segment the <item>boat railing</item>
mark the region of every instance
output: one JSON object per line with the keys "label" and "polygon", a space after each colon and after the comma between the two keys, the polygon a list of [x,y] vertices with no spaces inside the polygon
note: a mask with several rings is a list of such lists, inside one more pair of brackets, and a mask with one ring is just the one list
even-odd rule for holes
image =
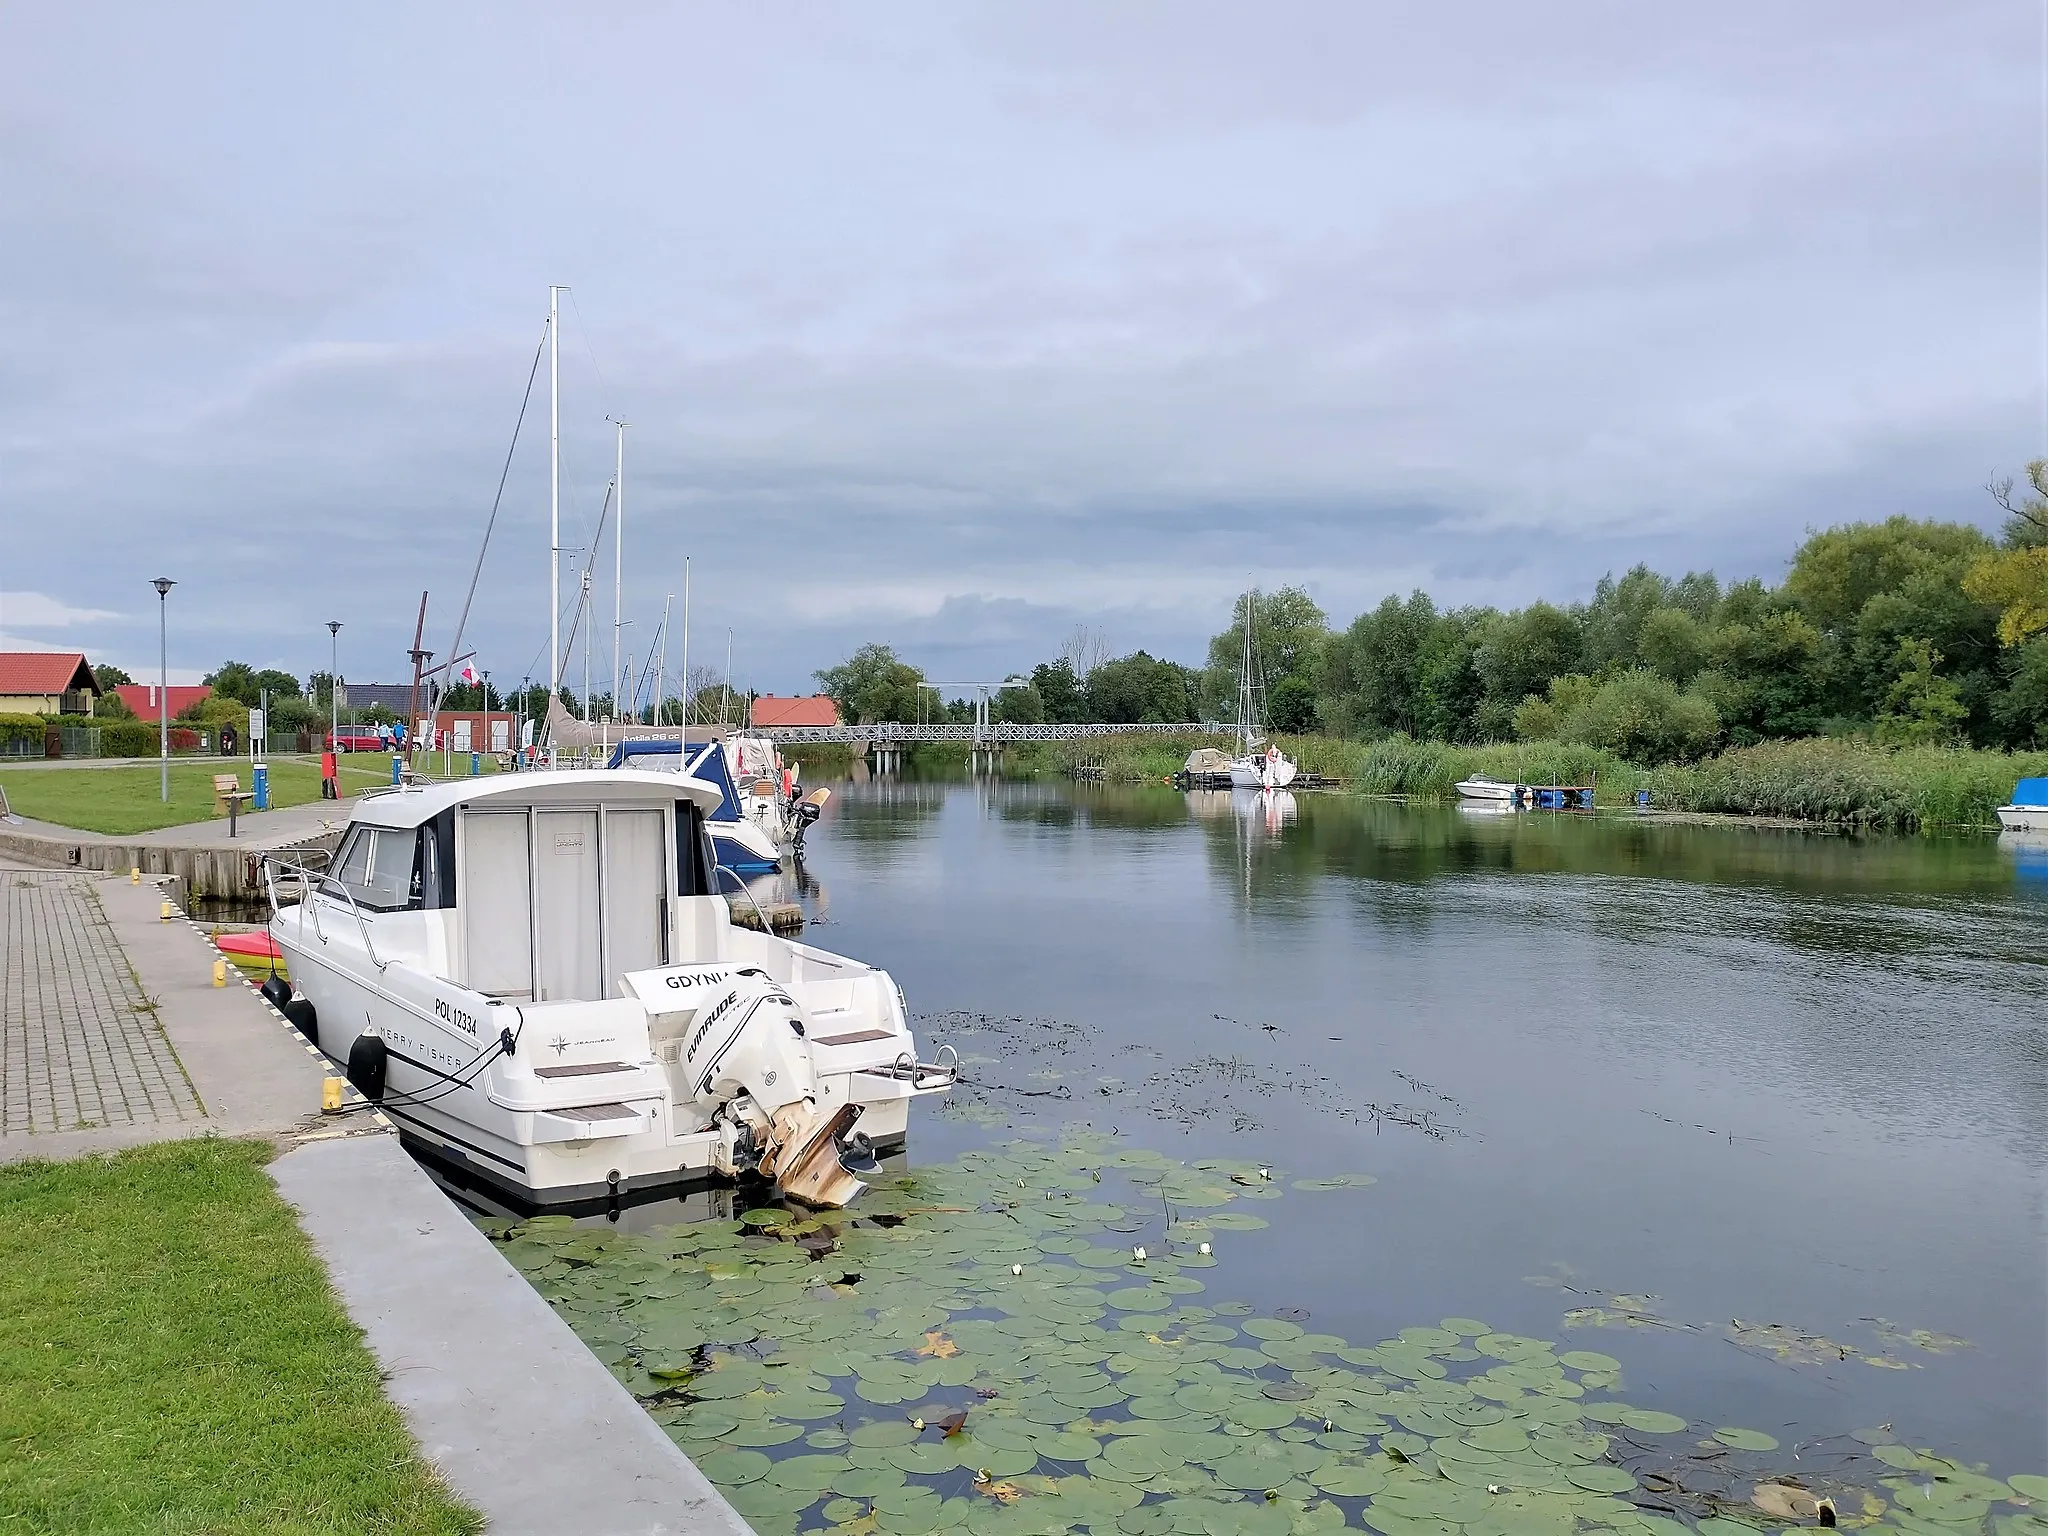
{"label": "boat railing", "polygon": [[742,878],[737,873],[727,866],[720,864],[713,867],[717,874],[730,877],[753,907],[761,924],[761,932],[773,934],[774,930],[755,896]]}
{"label": "boat railing", "polygon": [[300,891],[299,908],[302,920],[309,911],[317,934],[323,944],[329,943],[318,907],[308,899],[317,891],[341,896],[356,921],[368,956],[381,972],[390,964],[378,956],[366,919],[354,896],[341,881],[328,878],[325,871],[333,855],[326,850],[307,850],[295,858],[271,852],[262,855],[261,864],[266,891],[274,917],[280,909],[277,893],[277,879],[280,875],[298,883]]}

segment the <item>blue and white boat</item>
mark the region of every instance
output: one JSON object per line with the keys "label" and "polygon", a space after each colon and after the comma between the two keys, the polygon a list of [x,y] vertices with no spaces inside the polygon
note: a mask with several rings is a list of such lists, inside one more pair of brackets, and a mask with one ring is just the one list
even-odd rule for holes
{"label": "blue and white boat", "polygon": [[1997,814],[2003,830],[2027,832],[2048,832],[2048,777],[2023,778],[2017,782],[2011,802],[1998,808]]}
{"label": "blue and white boat", "polygon": [[[815,796],[783,806],[778,785],[768,781],[751,782],[743,793],[731,773],[731,755],[720,741],[685,743],[672,740],[627,740],[616,745],[606,767],[670,768],[659,759],[673,758],[673,770],[719,789],[721,801],[704,818],[719,865],[742,878],[778,870],[785,855],[819,814]],[[756,792],[764,782],[770,791],[766,797]]]}

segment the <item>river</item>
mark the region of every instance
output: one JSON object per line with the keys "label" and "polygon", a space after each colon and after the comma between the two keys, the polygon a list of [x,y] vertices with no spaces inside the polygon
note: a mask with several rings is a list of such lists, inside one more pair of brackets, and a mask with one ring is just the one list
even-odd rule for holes
{"label": "river", "polygon": [[[1203,1227],[1210,1255],[1175,1240],[1171,1196],[1147,1209],[1153,1172],[1114,1196],[1094,1241],[1149,1243],[1181,1253],[1195,1302],[1366,1347],[1385,1339],[1397,1390],[1402,1328],[1456,1380],[1505,1356],[1456,1320],[1598,1363],[1556,1391],[1624,1399],[1650,1429],[1675,1414],[1690,1438],[1619,1447],[1652,1491],[1638,1503],[1687,1524],[1716,1508],[1713,1427],[1740,1452],[1778,1441],[1743,1477],[1808,1467],[1907,1503],[1906,1452],[1883,1464],[1863,1453],[1892,1439],[2006,1476],[2048,1471],[2048,1022],[2048,879],[1994,839],[1899,839],[1540,814],[1485,817],[1322,793],[1269,799],[1140,787],[910,777],[840,785],[805,860],[810,941],[888,968],[906,991],[925,1052],[953,1043],[972,1085],[913,1123],[909,1168],[980,1168],[985,1150],[1024,1137],[1189,1163],[1216,1158],[1259,1222]],[[768,1498],[750,1461],[751,1515],[765,1530],[828,1523]],[[1155,1490],[1230,1482],[1188,1444]],[[629,1334],[589,1326],[601,1309],[566,1292],[571,1316],[630,1373]],[[1423,1502],[1379,1522],[1383,1531],[1477,1523]],[[685,1210],[673,1203],[629,1212],[625,1231],[662,1234]],[[976,1527],[1023,1529],[1032,1488]],[[874,1510],[881,1530],[945,1523],[920,1504],[915,1517]],[[1366,1455],[1326,1419],[1327,1456]],[[1290,1483],[1296,1530],[1313,1482],[1327,1467]],[[719,1437],[700,1403],[695,1453]],[[943,1506],[974,1507],[966,1480]]]}

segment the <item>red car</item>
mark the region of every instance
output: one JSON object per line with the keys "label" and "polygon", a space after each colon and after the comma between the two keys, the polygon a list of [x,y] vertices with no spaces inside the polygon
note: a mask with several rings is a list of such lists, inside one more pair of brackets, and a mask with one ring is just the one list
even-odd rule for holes
{"label": "red car", "polygon": [[327,749],[340,752],[361,751],[377,752],[384,749],[385,743],[375,727],[350,726],[341,728],[327,737]]}

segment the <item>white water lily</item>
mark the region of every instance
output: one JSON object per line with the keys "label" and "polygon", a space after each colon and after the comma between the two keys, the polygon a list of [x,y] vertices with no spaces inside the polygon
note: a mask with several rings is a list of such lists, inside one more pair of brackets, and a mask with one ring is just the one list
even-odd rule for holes
{"label": "white water lily", "polygon": [[1020,1276],[1023,1272],[1023,1266],[1019,1263],[1013,1263],[1011,1270],[1013,1276]]}
{"label": "white water lily", "polygon": [[1204,1256],[1209,1256],[1212,1252],[1212,1246],[1209,1242],[1205,1241],[1199,1244],[1199,1253]]}
{"label": "white water lily", "polygon": [[1137,1246],[1133,1248],[1134,1261],[1139,1262],[1144,1262],[1147,1257],[1145,1248],[1141,1246]]}

